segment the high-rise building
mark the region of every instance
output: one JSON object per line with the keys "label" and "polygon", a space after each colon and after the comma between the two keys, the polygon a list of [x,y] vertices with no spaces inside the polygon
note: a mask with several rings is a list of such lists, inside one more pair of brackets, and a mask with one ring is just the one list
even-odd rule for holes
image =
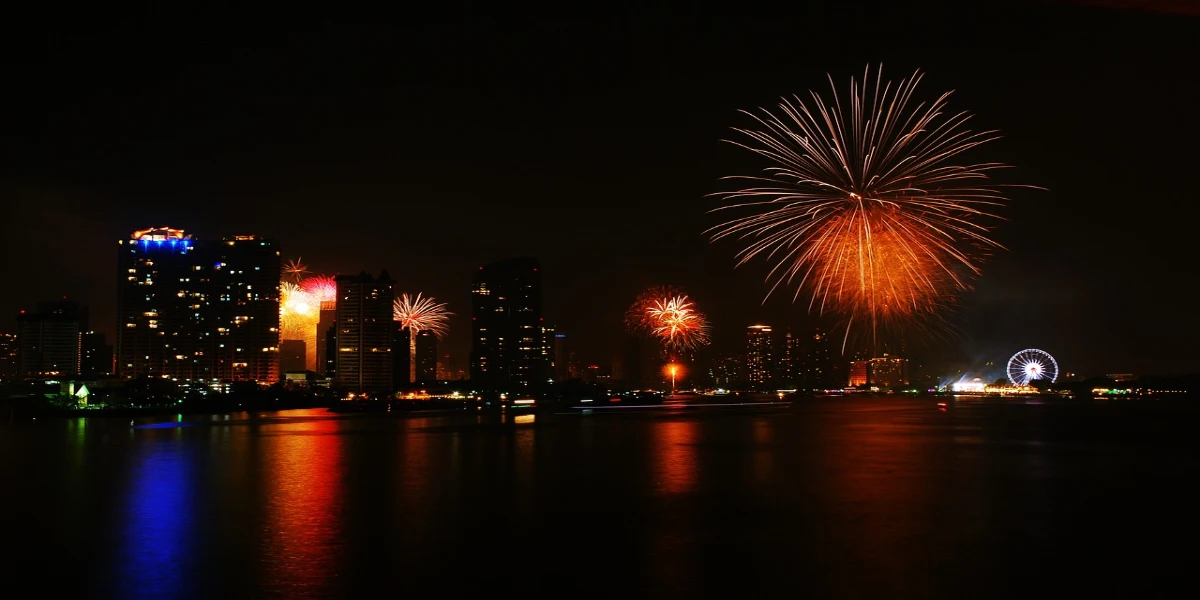
{"label": "high-rise building", "polygon": [[7,379],[12,378],[18,374],[19,364],[17,335],[10,333],[0,333],[0,379]]}
{"label": "high-rise building", "polygon": [[394,327],[393,314],[394,282],[384,270],[377,279],[364,272],[356,276],[341,275],[336,277],[337,291],[336,319],[337,335],[336,384],[353,393],[384,394],[392,392],[393,376],[392,352]]}
{"label": "high-rise building", "polygon": [[392,357],[393,389],[399,391],[415,381],[415,366],[412,361],[413,357],[413,341],[411,337],[411,330],[397,321],[393,321],[392,330]]}
{"label": "high-rise building", "polygon": [[53,376],[74,376],[80,373],[80,334],[86,327],[86,312],[77,302],[69,301],[41,302],[36,312],[31,313],[23,311],[18,317],[17,349],[18,375],[26,377]]}
{"label": "high-rise building", "polygon": [[320,309],[316,337],[316,360],[315,371],[326,376],[332,371],[329,364],[336,354],[329,354],[327,340],[336,319],[336,302],[322,302]]}
{"label": "high-rise building", "polygon": [[793,335],[790,327],[785,330],[782,342],[782,351],[778,366],[779,380],[784,383],[791,385],[796,384],[800,379],[797,375],[797,367],[803,363],[800,357],[799,349],[798,338]]}
{"label": "high-rise building", "polygon": [[904,386],[909,384],[908,361],[902,358],[885,354],[883,357],[877,357],[870,360],[869,384],[883,388],[891,388]]}
{"label": "high-rise building", "polygon": [[175,380],[206,383],[239,381],[276,382],[279,378],[279,294],[281,265],[276,243],[253,236],[237,236],[216,240],[195,240],[183,231],[164,227],[134,232],[129,240],[119,240],[118,313],[116,372],[123,378],[164,376]]}
{"label": "high-rise building", "polygon": [[836,379],[836,370],[834,366],[830,339],[829,334],[818,328],[813,331],[808,347],[805,365],[805,378],[806,386],[811,389],[836,389],[843,386],[843,382]]}
{"label": "high-rise building", "polygon": [[214,293],[216,340],[209,343],[209,351],[216,355],[215,374],[219,381],[253,381],[273,383],[281,379],[278,360],[280,336],[280,254],[274,242],[249,235],[240,235],[216,241],[201,241],[199,257],[212,257],[213,269],[197,271],[208,277]]}
{"label": "high-rise building", "polygon": [[485,386],[516,391],[547,380],[543,355],[541,277],[537,260],[530,258],[513,258],[478,268],[472,287],[472,347],[470,371],[471,380]]}
{"label": "high-rise building", "polygon": [[317,342],[323,344],[325,359],[323,365],[323,372],[327,379],[334,379],[336,374],[336,360],[338,355],[337,336],[337,327],[336,320],[330,322],[323,339],[319,339]]}
{"label": "high-rise building", "polygon": [[307,370],[306,366],[307,350],[305,341],[301,340],[281,340],[279,346],[279,357],[280,371],[285,374],[290,373],[303,372]]}
{"label": "high-rise building", "polygon": [[417,333],[416,346],[416,377],[418,382],[432,382],[437,380],[437,335],[431,330],[422,330]]}
{"label": "high-rise building", "polygon": [[749,384],[756,385],[764,385],[771,382],[775,364],[773,360],[772,335],[772,327],[765,325],[752,325],[747,328],[746,347],[746,377]]}
{"label": "high-rise building", "polygon": [[552,351],[553,361],[553,377],[555,381],[560,382],[565,381],[571,378],[569,363],[569,354],[566,348],[567,344],[567,335],[560,333],[555,333],[553,337]]}
{"label": "high-rise building", "polygon": [[114,351],[113,346],[106,343],[106,337],[104,333],[89,331],[80,335],[80,375],[86,377],[106,377],[114,374]]}
{"label": "high-rise building", "polygon": [[868,385],[881,388],[894,388],[909,384],[908,360],[886,354],[882,357],[878,357],[865,360],[855,360],[850,363],[849,380],[849,386],[855,386]]}
{"label": "high-rise building", "polygon": [[555,362],[555,352],[556,329],[551,326],[542,325],[541,329],[541,344],[542,372],[547,379],[555,380],[556,371]]}
{"label": "high-rise building", "polygon": [[848,386],[853,387],[867,385],[870,381],[870,361],[866,360],[855,360],[850,363]]}

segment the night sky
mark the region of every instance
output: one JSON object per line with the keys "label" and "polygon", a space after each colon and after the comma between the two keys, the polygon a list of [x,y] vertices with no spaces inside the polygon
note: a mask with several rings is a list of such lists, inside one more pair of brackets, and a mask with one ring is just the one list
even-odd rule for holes
{"label": "night sky", "polygon": [[[717,330],[714,349],[737,349],[745,326],[757,322],[806,330],[819,322],[786,293],[763,303],[765,264],[733,269],[736,242],[709,243],[703,236],[723,175],[752,173],[763,163],[720,140],[748,121],[735,111],[776,104],[780,96],[827,88],[827,72],[842,86],[871,63],[897,79],[918,68],[926,71],[923,99],[953,88],[951,107],[974,112],[974,126],[1004,132],[983,158],[1014,164],[1003,181],[1043,186],[1049,191],[1017,190],[995,237],[1009,249],[987,263],[976,291],[964,297],[962,338],[921,350],[927,357],[964,362],[999,360],[1026,346],[1048,349],[1066,372],[1195,372],[1200,366],[1200,320],[1194,317],[1197,188],[1192,181],[1197,163],[1200,19],[1181,2],[1112,2],[958,2],[955,8],[804,8],[641,8],[639,2],[576,14],[491,8],[375,14],[301,3],[268,12],[167,9],[119,14],[46,6],[0,17],[3,72],[0,185],[6,280],[0,315],[66,294],[92,307],[92,327],[112,334],[116,291],[116,241],[141,228],[166,224],[205,238],[251,232],[278,240],[285,254],[324,274],[390,271],[402,291],[431,293],[456,313],[448,347],[461,366],[468,356],[470,277],[479,264],[527,254],[543,261],[546,321],[569,335],[587,362],[610,363],[622,312],[642,288],[660,284],[682,285],[706,309]],[[1142,5],[1134,11],[1105,5]]]}

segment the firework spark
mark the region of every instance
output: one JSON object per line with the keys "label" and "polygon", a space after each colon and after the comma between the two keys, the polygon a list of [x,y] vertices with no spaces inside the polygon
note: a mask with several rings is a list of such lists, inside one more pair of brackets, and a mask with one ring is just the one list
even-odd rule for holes
{"label": "firework spark", "polygon": [[931,103],[915,103],[913,96],[923,75],[918,71],[897,85],[883,81],[881,68],[873,76],[868,66],[861,84],[851,78],[848,96],[840,97],[830,76],[832,95],[827,99],[810,90],[810,103],[798,96],[781,101],[778,114],[764,109],[758,114],[742,111],[757,121],[757,129],[734,129],[748,139],[732,143],[772,162],[760,176],[726,178],[749,182],[742,189],[718,194],[727,202],[716,210],[744,210],[749,212],[708,230],[713,240],[734,236],[747,244],[738,254],[738,267],[759,256],[771,263],[768,297],[779,287],[795,287],[794,301],[806,290],[811,293],[809,309],[844,317],[848,336],[856,323],[868,325],[873,342],[880,326],[939,320],[959,292],[967,290],[988,250],[1001,247],[989,237],[988,221],[1000,218],[992,212],[1007,201],[997,185],[987,183],[991,172],[1007,166],[999,163],[958,163],[959,155],[998,138],[995,131],[972,132],[964,128],[971,115],[947,112],[947,92]]}
{"label": "firework spark", "polygon": [[634,333],[646,335],[659,341],[667,352],[676,352],[695,349],[707,345],[710,341],[708,322],[688,296],[677,289],[669,286],[661,286],[648,290],[638,297],[626,314],[626,323]]}
{"label": "firework spark", "polygon": [[284,274],[290,277],[295,284],[300,284],[301,282],[310,271],[308,270],[306,265],[301,262],[301,258],[290,260],[284,265],[283,270]]}
{"label": "firework spark", "polygon": [[446,303],[437,303],[433,297],[423,297],[421,293],[411,296],[405,293],[394,301],[394,320],[409,331],[410,358],[409,363],[410,367],[409,382],[417,382],[416,365],[416,344],[417,334],[421,331],[427,330],[431,331],[439,338],[443,338],[448,333],[449,325],[449,318],[453,313],[446,310]]}

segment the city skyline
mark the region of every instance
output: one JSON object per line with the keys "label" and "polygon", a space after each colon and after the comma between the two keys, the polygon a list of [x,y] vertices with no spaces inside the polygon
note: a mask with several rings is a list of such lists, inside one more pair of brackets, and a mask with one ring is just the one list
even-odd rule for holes
{"label": "city skyline", "polygon": [[[307,370],[350,392],[388,393],[414,385],[467,378],[477,385],[528,389],[536,382],[604,377],[616,384],[635,387],[662,383],[668,371],[691,387],[723,386],[834,388],[874,385],[920,389],[942,387],[965,380],[996,382],[1003,355],[938,363],[910,353],[905,339],[894,339],[877,350],[850,345],[818,327],[801,332],[760,323],[746,326],[744,348],[697,353],[698,348],[671,344],[677,314],[691,314],[694,308],[686,293],[669,285],[645,290],[626,313],[626,330],[614,335],[649,347],[664,344],[656,354],[618,352],[602,366],[589,365],[585,375],[572,348],[569,361],[564,347],[566,336],[542,318],[542,276],[539,261],[529,257],[512,258],[479,267],[472,282],[470,368],[443,379],[436,374],[459,361],[449,354],[439,361],[437,338],[448,331],[451,314],[431,297],[401,295],[393,305],[395,282],[385,269],[377,279],[365,271],[357,275],[312,275],[298,258],[283,264],[275,242],[249,234],[207,240],[171,227],[152,227],[133,231],[128,239],[118,241],[118,283],[123,303],[115,346],[105,346],[105,335],[89,327],[89,307],[70,299],[40,302],[37,311],[22,311],[15,342],[34,351],[19,354],[17,374],[134,378],[161,374],[176,380],[208,383],[245,381],[274,382]],[[320,320],[311,315],[287,328],[279,319],[288,311],[282,290],[299,285],[315,289],[331,286],[329,300],[320,300]],[[1128,377],[1124,372],[1081,373],[1077,367],[1060,373],[1056,363],[1051,378]],[[362,311],[369,303],[378,314],[344,314],[340,326],[335,312]],[[73,363],[74,368],[27,366],[45,361]],[[50,351],[39,349],[44,335],[51,335]],[[694,316],[705,332],[709,326],[700,312]],[[72,340],[65,344],[52,341],[65,335]],[[46,322],[57,328],[43,335]],[[321,349],[305,347],[308,339]],[[309,366],[313,355],[323,359]]]}
{"label": "city skyline", "polygon": [[[981,376],[1002,379],[993,376],[997,371],[996,364],[1007,360],[1011,354],[1032,346],[1002,350],[994,354],[982,356],[952,356],[939,359],[930,359],[926,354],[910,352],[905,339],[890,340],[897,343],[897,347],[882,346],[879,352],[875,352],[846,342],[836,331],[823,330],[821,323],[828,322],[814,319],[799,327],[785,325],[773,331],[776,326],[759,322],[747,321],[743,331],[760,332],[747,339],[728,339],[720,347],[701,350],[700,355],[704,361],[693,365],[709,373],[705,378],[711,378],[712,369],[719,368],[723,356],[740,355],[744,361],[757,361],[762,364],[756,367],[747,362],[741,366],[741,382],[754,385],[768,385],[774,383],[787,383],[792,375],[791,366],[781,366],[780,361],[791,362],[793,349],[802,356],[814,350],[806,340],[814,331],[818,334],[820,352],[829,352],[832,356],[821,360],[838,364],[832,377],[820,376],[815,377],[831,387],[837,387],[836,382],[846,379],[842,384],[852,387],[863,384],[856,376],[847,374],[859,363],[867,359],[877,359],[888,356],[902,357],[907,361],[923,364],[922,375],[938,374],[943,378],[953,375]],[[223,260],[234,256],[243,262],[252,257],[245,249],[238,250],[238,245],[255,248],[262,246],[267,252],[260,252],[264,258],[271,257],[266,264],[280,263],[279,285],[287,286],[294,277],[282,263],[275,241],[250,234],[228,236],[218,239],[197,238],[184,230],[167,227],[149,227],[132,232],[131,239],[119,240],[118,256],[124,261],[128,252],[135,252],[134,256],[144,255],[151,257],[158,252],[165,252],[170,258],[178,254],[184,259],[177,265],[167,264],[165,272],[162,264],[149,263],[153,268],[146,269],[140,262],[121,263],[117,279],[120,283],[127,279],[133,284],[142,284],[141,278],[159,277],[161,270],[168,275],[208,268],[207,262],[216,257],[220,260],[213,266],[214,273],[220,273],[223,269],[235,275],[228,283],[246,286],[236,281],[245,277],[241,271],[228,269]],[[420,336],[429,336],[429,342],[417,342],[417,352],[422,356],[410,365],[408,352],[398,354],[389,375],[395,384],[402,386],[409,378],[410,367],[420,373],[412,382],[430,382],[435,378],[426,376],[437,371],[438,357],[438,343],[433,331],[425,329],[419,329]],[[472,284],[473,296],[471,314],[468,330],[473,330],[478,322],[480,308],[477,304],[480,290],[487,296],[487,286],[480,283],[483,272],[498,269],[502,271],[514,268],[530,270],[538,276],[536,286],[540,298],[541,278],[540,262],[532,258],[509,258],[478,268]],[[89,305],[82,300],[63,297],[57,300],[42,300],[36,304],[37,310],[23,310],[17,315],[21,318],[34,317],[47,311],[46,306],[63,305],[74,305],[83,315],[78,321],[77,334],[91,336],[100,340],[100,346],[96,346],[94,340],[91,347],[93,354],[98,351],[102,352],[106,336],[103,327],[96,327],[94,322],[89,320]],[[558,366],[553,363],[561,358],[555,352],[556,338],[566,338],[566,333],[556,333],[556,329],[542,317],[541,299],[535,302],[537,308],[536,313],[539,324],[541,345],[535,350],[541,357],[524,359],[525,363],[546,361],[547,374],[557,374],[567,366]],[[289,364],[289,354],[295,347],[312,355],[315,349],[306,349],[303,341],[292,338],[280,328],[278,322],[270,322],[266,327],[275,327],[280,334],[278,344],[271,349],[277,356],[274,368],[258,368],[270,379],[269,373],[277,373],[277,379],[282,379],[285,372],[284,364]],[[611,375],[620,368],[618,364],[629,358],[619,346],[639,336],[635,330],[621,330],[611,335],[617,340],[618,350],[601,360],[582,361],[579,365],[588,364],[592,370],[599,364],[599,372]],[[127,377],[140,375],[144,369],[120,366],[122,333],[127,337],[130,332],[117,327],[109,352],[115,353],[114,373]],[[647,377],[647,369],[652,373],[658,371],[658,363],[666,364],[676,362],[675,358],[642,356],[640,360],[643,364],[637,368],[644,382],[654,381],[654,376]],[[1133,370],[1126,368],[1110,369],[1103,371],[1087,371],[1070,365],[1070,376],[1078,377],[1080,373],[1086,376],[1103,376],[1113,373],[1125,373]],[[231,324],[238,318],[229,310],[215,306],[205,309],[204,314],[220,314],[219,323],[214,321],[213,328],[227,321]],[[206,292],[188,294],[200,297],[218,294],[217,288],[208,289],[210,277],[201,277],[195,285],[190,283],[183,287],[202,289]],[[326,327],[315,322],[311,324],[316,334],[316,343],[321,349],[319,356],[331,351],[322,334]],[[330,281],[349,281],[370,278],[367,272],[361,272],[358,276],[340,274],[315,276]],[[408,330],[395,320],[388,326],[396,330],[393,345],[402,337],[405,349],[409,346]],[[119,318],[140,322],[146,314],[153,324],[157,314],[143,313],[135,307],[130,314]],[[474,364],[474,349],[462,357],[446,354],[444,358],[455,363]],[[458,328],[448,326],[454,314],[447,312],[439,326],[443,334]],[[586,352],[592,345],[585,339],[581,345],[576,335],[572,347],[572,356],[581,348]],[[697,353],[695,349],[688,351],[688,358],[680,358],[684,362],[695,363]],[[689,373],[689,382],[700,385],[702,378],[697,373]],[[77,365],[83,365],[84,350],[77,350],[75,359]],[[1166,370],[1150,370],[1139,373],[1154,375],[1174,373]],[[95,375],[104,371],[93,368],[79,372]],[[254,282],[263,283],[262,277],[255,273],[249,278]],[[763,352],[764,343],[767,357],[755,359],[751,357]],[[337,382],[336,369],[330,369],[330,379]],[[673,290],[672,286],[659,286],[650,290]],[[488,381],[488,377],[475,373],[480,381]],[[519,379],[527,383],[535,378],[524,376]],[[297,260],[288,261],[292,265],[303,265]],[[318,365],[317,373],[322,374],[325,368]],[[462,372],[469,377],[472,369],[467,369]],[[387,279],[389,286],[397,285],[393,280]],[[218,289],[228,282],[216,282]],[[204,371],[213,371],[214,367],[205,366]],[[381,277],[388,277],[388,271],[384,269]],[[141,287],[128,290],[140,293]],[[803,379],[804,375],[798,375],[793,381]],[[226,376],[225,380],[239,380],[238,376],[230,379]],[[643,293],[638,300],[643,300],[647,294]],[[473,339],[478,337],[478,333],[471,333]],[[280,305],[277,293],[274,301]],[[170,244],[166,249],[156,248]],[[797,336],[793,341],[793,328]],[[159,349],[163,353],[171,348]],[[329,309],[330,319],[334,309]],[[223,332],[214,335],[229,335]],[[214,381],[222,378],[213,376]],[[143,268],[149,274],[142,274]],[[909,383],[906,375],[904,383]],[[125,250],[126,242],[130,249]],[[261,333],[252,334],[261,337]],[[192,379],[189,375],[183,379]],[[798,373],[806,372],[803,368]],[[189,258],[187,252],[193,253]],[[703,385],[710,384],[706,380]]]}
{"label": "city skyline", "polygon": [[[902,25],[952,31],[955,16],[932,8],[862,16],[854,8],[796,8],[785,14],[739,14],[725,21],[646,8],[618,27],[625,44],[609,53],[613,32],[565,15],[528,23],[490,11],[431,14],[417,37],[402,24],[356,22],[348,15],[292,15],[298,41],[259,37],[253,14],[240,24],[213,23],[218,49],[118,22],[105,29],[160,41],[175,67],[155,77],[135,69],[113,80],[75,79],[70,94],[44,76],[123,56],[137,45],[99,45],[94,57],[72,49],[95,39],[84,31],[50,56],[10,55],[11,71],[29,93],[6,99],[10,113],[34,116],[12,128],[15,149],[0,166],[0,188],[15,208],[0,234],[6,255],[40,257],[12,265],[15,292],[0,298],[1,331],[14,331],[17,311],[65,295],[91,307],[96,328],[115,341],[112,242],[141,227],[165,223],[210,238],[249,233],[277,241],[285,259],[303,257],[315,273],[351,273],[389,269],[401,289],[420,289],[458,312],[442,349],[461,362],[470,350],[468,280],[477,267],[512,256],[537,256],[545,268],[545,319],[577,344],[582,362],[604,364],[619,352],[621,309],[648,286],[677,284],[703,305],[713,325],[713,350],[736,347],[744,326],[761,322],[779,329],[834,328],[786,297],[763,300],[765,267],[734,268],[735,245],[707,242],[700,232],[715,223],[707,195],[720,190],[719,177],[756,167],[722,142],[740,122],[737,112],[823,85],[827,73],[840,83],[878,62],[893,76],[923,68],[931,91],[954,89],[950,109],[970,109],[981,128],[1002,130],[994,154],[1015,166],[1014,178],[1050,190],[1015,194],[996,237],[1006,248],[989,259],[974,291],[964,294],[959,338],[911,349],[953,362],[1001,358],[1024,347],[1044,347],[1081,372],[1184,372],[1200,365],[1185,294],[1151,294],[1144,285],[1179,277],[1171,259],[1188,253],[1186,227],[1195,206],[1164,173],[1187,172],[1187,161],[1172,145],[1198,133],[1184,106],[1162,99],[1195,97],[1195,80],[1181,76],[1192,42],[1189,18],[1061,3],[994,2],[960,53],[944,54],[935,39],[906,40]],[[860,45],[839,55],[806,57],[788,49],[784,16],[861,24]],[[1177,197],[1183,214],[1126,209],[1131,200]],[[298,63],[317,65],[304,74],[267,67],[294,49]],[[520,41],[530,27],[549,29],[551,52]],[[454,39],[496,48],[489,56],[455,52]],[[503,65],[518,62],[528,67],[517,80],[505,79]],[[1136,115],[1136,128],[1105,125],[1118,114]],[[235,65],[219,58],[220,47],[243,53]],[[180,111],[199,115],[186,125],[172,120]],[[836,34],[812,31],[814,48]],[[1071,25],[1086,19],[1098,25],[1086,32]],[[1106,27],[1129,32],[1114,38],[1099,34]],[[227,101],[240,108],[230,113],[214,108]]]}

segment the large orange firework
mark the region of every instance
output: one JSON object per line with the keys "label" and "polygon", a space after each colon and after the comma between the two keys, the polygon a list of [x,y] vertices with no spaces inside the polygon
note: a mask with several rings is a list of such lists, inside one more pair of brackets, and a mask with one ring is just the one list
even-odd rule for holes
{"label": "large orange firework", "polygon": [[704,346],[710,342],[708,321],[697,309],[693,301],[681,291],[671,286],[659,286],[646,291],[637,298],[626,314],[626,323],[634,333],[648,336],[659,341],[667,352],[689,350]]}
{"label": "large orange firework", "polygon": [[844,317],[847,336],[859,323],[868,327],[873,344],[881,326],[941,321],[960,291],[968,290],[984,256],[999,245],[988,237],[995,209],[1006,202],[999,185],[989,184],[989,174],[1006,164],[957,162],[960,155],[998,137],[993,131],[973,132],[964,128],[971,115],[947,112],[947,92],[931,103],[910,104],[923,75],[919,71],[895,85],[866,69],[861,84],[851,78],[848,96],[839,96],[835,85],[829,100],[812,91],[810,104],[798,96],[781,101],[778,114],[762,109],[759,114],[742,111],[757,120],[757,129],[734,129],[748,139],[733,143],[772,162],[760,176],[727,178],[751,182],[744,188],[719,194],[727,203],[715,210],[741,210],[746,213],[708,230],[714,240],[732,236],[747,242],[738,255],[739,266],[759,256],[772,264],[768,296],[780,287],[795,287],[795,300],[806,290],[811,293],[809,309]]}

